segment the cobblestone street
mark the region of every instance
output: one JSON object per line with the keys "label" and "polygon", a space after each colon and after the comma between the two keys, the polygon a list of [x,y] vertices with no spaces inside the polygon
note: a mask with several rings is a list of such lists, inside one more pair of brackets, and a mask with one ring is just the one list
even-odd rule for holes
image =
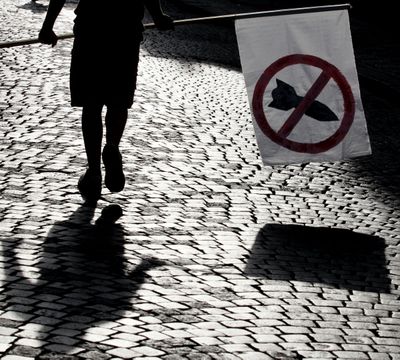
{"label": "cobblestone street", "polygon": [[[80,130],[80,109],[69,107],[69,65],[72,40],[61,41],[53,48],[38,44],[0,50],[0,353],[5,360],[52,359],[284,359],[315,359],[400,360],[400,190],[399,105],[374,88],[361,87],[361,91],[374,155],[345,162],[263,167],[255,139],[243,76],[240,70],[235,37],[232,29],[221,25],[178,26],[174,32],[146,31],[141,53],[137,91],[121,146],[128,182],[123,192],[113,195],[105,189],[96,209],[84,207],[76,185],[87,164]],[[46,10],[46,1],[36,3],[25,0],[1,0],[0,19],[1,24],[0,42],[36,37]],[[124,214],[116,226],[103,228],[94,222],[109,203],[121,204]],[[74,6],[68,3],[57,22],[57,33],[71,32]],[[365,46],[357,52],[363,77],[372,73],[372,56]],[[186,15],[173,0],[167,9],[176,19]],[[377,74],[370,81],[382,81],[390,77]],[[383,55],[377,68],[386,69]]]}

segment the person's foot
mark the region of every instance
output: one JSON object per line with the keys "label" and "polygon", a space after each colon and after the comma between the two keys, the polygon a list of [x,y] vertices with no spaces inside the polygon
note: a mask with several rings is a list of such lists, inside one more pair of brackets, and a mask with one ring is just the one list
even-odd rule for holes
{"label": "person's foot", "polygon": [[101,196],[101,192],[102,182],[101,173],[97,172],[93,172],[88,168],[85,173],[81,176],[78,182],[78,189],[82,197],[86,202],[90,203],[94,203],[98,201]]}
{"label": "person's foot", "polygon": [[117,146],[108,144],[106,144],[103,150],[102,156],[103,162],[105,169],[105,184],[108,189],[112,192],[118,192],[122,191],[125,185],[125,177],[123,171],[122,161],[122,157]]}

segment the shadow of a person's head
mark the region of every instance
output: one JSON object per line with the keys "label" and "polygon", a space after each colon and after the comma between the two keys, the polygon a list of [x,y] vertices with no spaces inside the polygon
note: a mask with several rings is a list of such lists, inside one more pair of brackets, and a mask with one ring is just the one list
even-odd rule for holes
{"label": "shadow of a person's head", "polygon": [[120,271],[123,265],[124,240],[123,229],[121,225],[113,223],[98,222],[94,223],[95,208],[87,206],[81,206],[66,220],[55,223],[49,232],[44,242],[41,254],[41,260],[39,264],[41,276],[43,280],[57,278],[64,281],[70,278],[70,273],[71,269],[80,270],[85,272],[92,268],[92,272],[100,265],[104,268],[111,260],[113,267]]}

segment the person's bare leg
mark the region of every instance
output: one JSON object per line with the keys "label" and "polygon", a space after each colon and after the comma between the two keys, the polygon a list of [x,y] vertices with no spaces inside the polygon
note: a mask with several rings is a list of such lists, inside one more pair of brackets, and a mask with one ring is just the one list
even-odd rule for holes
{"label": "person's bare leg", "polygon": [[105,120],[106,128],[106,144],[103,151],[103,161],[105,168],[105,184],[111,192],[118,192],[123,190],[125,183],[125,178],[122,166],[122,158],[118,147],[124,131],[127,120],[128,112],[128,108],[117,106],[108,106]]}
{"label": "person's bare leg", "polygon": [[78,188],[83,198],[89,203],[96,203],[101,195],[101,187],[102,183],[101,176],[101,148],[103,132],[103,127],[101,114],[102,110],[102,106],[89,106],[83,107],[82,114],[82,131],[87,159],[88,168],[78,181]]}
{"label": "person's bare leg", "polygon": [[82,116],[82,130],[84,142],[87,158],[88,168],[91,173],[98,174],[101,172],[101,148],[103,132],[103,127],[101,114],[102,110],[102,106],[90,106],[86,107],[83,107]]}
{"label": "person's bare leg", "polygon": [[127,120],[128,114],[128,109],[124,107],[116,106],[108,106],[105,120],[106,128],[106,143],[115,146],[119,146],[119,144],[123,134]]}

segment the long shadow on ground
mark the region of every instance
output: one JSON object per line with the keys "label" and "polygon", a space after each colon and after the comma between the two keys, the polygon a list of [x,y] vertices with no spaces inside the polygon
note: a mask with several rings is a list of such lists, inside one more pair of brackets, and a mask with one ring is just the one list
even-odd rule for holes
{"label": "long shadow on ground", "polygon": [[[44,242],[41,250],[37,255],[37,262],[33,271],[37,274],[24,279],[21,263],[23,259],[15,251],[16,244],[7,247],[4,255],[10,259],[16,272],[9,272],[10,280],[16,275],[22,276],[18,281],[21,287],[28,286],[33,295],[29,297],[35,309],[34,316],[25,323],[36,323],[38,334],[51,332],[55,335],[45,338],[50,344],[58,344],[56,336],[64,336],[67,341],[62,342],[73,348],[86,345],[99,355],[108,347],[97,343],[100,341],[87,338],[87,330],[93,327],[99,327],[101,323],[121,320],[132,308],[134,295],[148,277],[147,272],[151,269],[162,265],[161,261],[154,258],[142,259],[138,265],[130,265],[124,253],[124,231],[122,226],[105,221],[92,223],[94,208],[81,206],[67,220],[54,224]],[[48,358],[52,352],[52,348],[45,346],[35,358]],[[12,296],[8,300],[8,309],[12,311],[19,301]]]}
{"label": "long shadow on ground", "polygon": [[385,242],[382,238],[354,232],[349,230],[311,227],[295,225],[288,225],[266,224],[258,234],[245,270],[246,274],[273,280],[296,281],[315,283],[321,283],[338,288],[351,290],[372,291],[386,293],[390,292],[390,282],[386,266],[385,249]]}

